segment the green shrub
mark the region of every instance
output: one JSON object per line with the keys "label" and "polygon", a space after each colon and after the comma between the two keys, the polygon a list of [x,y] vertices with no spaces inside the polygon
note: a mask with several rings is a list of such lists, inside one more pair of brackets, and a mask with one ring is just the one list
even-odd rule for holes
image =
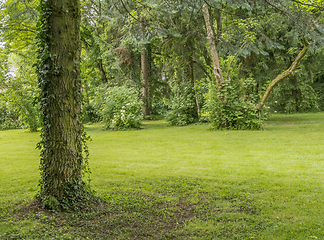
{"label": "green shrub", "polygon": [[14,110],[8,106],[7,105],[7,104],[1,101],[0,104],[0,130],[16,129],[21,127],[21,124],[19,120],[18,121],[19,115],[16,110]]}
{"label": "green shrub", "polygon": [[324,76],[320,76],[312,85],[312,86],[315,91],[317,99],[318,107],[320,111],[324,111]]}
{"label": "green shrub", "polygon": [[12,104],[7,105],[9,106],[3,105],[5,106],[0,107],[0,130],[15,129],[22,128],[27,129],[32,132],[36,132],[38,128],[39,126],[40,128],[39,112],[39,108],[38,107],[28,103],[22,102],[18,107],[18,104],[13,104],[16,106],[12,106]]}
{"label": "green shrub", "polygon": [[209,118],[212,128],[217,129],[256,130],[261,128],[264,118],[263,114],[260,121],[259,117],[258,112],[255,107],[257,98],[258,97],[248,90],[254,82],[248,79],[243,82],[243,92],[240,88],[240,91],[235,91],[231,85],[227,83],[223,84],[223,88],[220,92],[216,86],[211,85],[208,97],[207,107],[209,114]]}
{"label": "green shrub", "polygon": [[166,120],[172,125],[183,126],[197,121],[198,119],[197,106],[195,100],[195,95],[193,90],[188,84],[184,83],[180,86],[179,92],[181,93],[179,97],[178,96],[174,96],[171,103],[171,109],[166,115]]}
{"label": "green shrub", "polygon": [[27,101],[22,104],[21,103],[21,107],[19,119],[22,124],[23,124],[23,128],[26,128],[30,130],[28,131],[35,132],[36,132],[41,125],[40,122],[40,118],[39,103],[35,104]]}
{"label": "green shrub", "polygon": [[104,123],[107,128],[115,129],[136,128],[140,128],[141,120],[143,119],[141,111],[142,104],[134,90],[124,87],[115,87],[111,88],[107,88],[101,95],[102,105],[101,115]]}
{"label": "green shrub", "polygon": [[0,115],[1,128],[4,129],[19,128],[21,127],[35,133],[41,124],[40,117],[39,94],[40,90],[37,84],[37,78],[34,67],[30,67],[25,61],[26,59],[14,56],[17,66],[18,66],[15,77],[8,77],[1,82],[0,83],[0,89],[2,89],[0,96]]}
{"label": "green shrub", "polygon": [[316,84],[310,85],[309,80],[306,81],[306,76],[301,75],[298,71],[298,76],[293,76],[279,84],[274,90],[268,99],[270,108],[272,112],[285,113],[308,112],[317,112],[320,110],[320,106],[321,102],[319,98],[323,95],[319,94],[320,89],[316,88]]}
{"label": "green shrub", "polygon": [[83,118],[84,123],[90,123],[99,122],[101,118],[99,113],[93,104],[90,101],[90,103],[82,105]]}

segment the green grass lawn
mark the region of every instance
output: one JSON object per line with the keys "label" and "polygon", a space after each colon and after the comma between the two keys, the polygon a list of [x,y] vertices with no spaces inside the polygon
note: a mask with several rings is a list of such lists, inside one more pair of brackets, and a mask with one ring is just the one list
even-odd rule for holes
{"label": "green grass lawn", "polygon": [[35,147],[40,138],[38,133],[31,133],[21,130],[6,131],[0,132],[0,238],[9,239],[83,239],[87,237],[91,239],[324,239],[324,113],[313,114],[273,115],[265,125],[263,131],[211,131],[206,124],[191,125],[184,127],[172,127],[162,120],[144,122],[143,129],[130,131],[103,131],[100,124],[88,125],[87,130],[93,141],[89,142],[90,154],[90,166],[92,170],[92,187],[103,202],[85,210],[81,213],[51,213],[42,211],[32,204],[26,208],[26,204],[37,193],[39,154]]}

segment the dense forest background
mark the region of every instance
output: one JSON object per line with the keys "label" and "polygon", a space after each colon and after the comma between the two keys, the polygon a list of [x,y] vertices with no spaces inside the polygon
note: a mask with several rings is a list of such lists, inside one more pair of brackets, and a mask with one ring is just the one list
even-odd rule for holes
{"label": "dense forest background", "polygon": [[[209,122],[216,128],[254,129],[260,126],[258,121],[266,118],[268,114],[324,111],[323,30],[320,26],[324,21],[322,1],[311,0],[307,1],[203,1],[81,0],[81,67],[83,119],[85,123],[103,121],[107,128],[139,128],[141,119],[153,119],[163,115],[173,125],[184,125],[198,121]],[[40,115],[40,92],[37,75],[38,35],[40,30],[37,23],[39,17],[38,0],[8,0],[0,2],[0,129],[26,128],[36,132],[41,124]],[[307,40],[307,52],[296,71],[277,85],[267,100],[258,119],[255,107],[260,101],[271,81],[293,64],[298,54],[305,46]],[[220,87],[215,64],[215,52],[217,54],[221,76],[227,83]],[[208,32],[207,22],[210,22],[212,32]],[[211,43],[217,47],[214,53]]]}

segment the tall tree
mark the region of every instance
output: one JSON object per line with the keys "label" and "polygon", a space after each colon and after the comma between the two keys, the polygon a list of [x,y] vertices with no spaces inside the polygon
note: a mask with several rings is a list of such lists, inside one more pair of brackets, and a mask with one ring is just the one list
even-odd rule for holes
{"label": "tall tree", "polygon": [[[148,46],[150,44],[144,44],[144,48],[141,53],[141,61],[142,81],[142,85],[143,83],[142,92],[143,104],[142,113],[144,117],[150,115],[151,103],[149,92],[150,92],[150,86],[149,88],[150,82],[150,76],[151,74],[149,73],[150,69],[148,66],[149,65],[148,60],[148,52],[147,54]],[[146,24],[146,16],[144,15],[142,16],[141,17],[141,24],[143,33],[145,32]]]}
{"label": "tall tree", "polygon": [[59,202],[68,197],[65,194],[67,189],[75,193],[74,196],[79,196],[78,192],[82,190],[81,179],[82,155],[82,148],[81,103],[80,94],[81,90],[80,69],[80,0],[41,0],[41,17],[39,21],[41,25],[39,36],[40,42],[40,48],[39,52],[40,56],[38,72],[39,74],[39,83],[41,86],[41,103],[43,124],[41,161],[42,179],[42,195],[55,197]]}
{"label": "tall tree", "polygon": [[221,86],[224,81],[223,75],[221,70],[219,61],[218,54],[216,49],[216,45],[215,41],[214,32],[212,27],[212,23],[210,21],[210,16],[208,8],[206,4],[203,4],[202,10],[203,10],[205,22],[206,26],[208,43],[213,62],[213,70],[218,86]]}

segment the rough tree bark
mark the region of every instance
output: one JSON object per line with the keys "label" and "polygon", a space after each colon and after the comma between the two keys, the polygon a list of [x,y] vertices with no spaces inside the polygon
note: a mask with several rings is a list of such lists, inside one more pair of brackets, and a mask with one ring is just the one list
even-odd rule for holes
{"label": "rough tree bark", "polygon": [[276,85],[287,77],[294,74],[295,71],[299,65],[301,60],[306,54],[308,50],[309,43],[305,40],[304,47],[298,55],[292,65],[285,71],[276,77],[269,85],[261,100],[257,106],[256,104],[256,108],[259,112],[259,116],[261,111],[265,103]]}
{"label": "rough tree bark", "polygon": [[208,43],[210,50],[213,62],[213,70],[218,86],[220,87],[224,81],[224,80],[220,66],[218,55],[216,48],[214,33],[210,21],[210,17],[208,8],[206,4],[204,4],[202,8],[203,13],[206,26],[207,33],[207,37]]}
{"label": "rough tree bark", "polygon": [[43,145],[41,157],[42,183],[42,194],[45,196],[52,196],[59,200],[64,199],[64,188],[66,183],[73,183],[80,184],[81,178],[82,150],[81,136],[82,132],[81,125],[81,102],[80,95],[81,91],[80,68],[80,4],[79,0],[43,0],[42,5],[42,11],[44,15],[49,14],[44,18],[43,29],[43,47],[40,51],[42,68],[39,72],[39,77],[42,88],[41,92],[42,96],[41,105],[43,110],[42,114],[44,127],[42,137],[42,145]]}

